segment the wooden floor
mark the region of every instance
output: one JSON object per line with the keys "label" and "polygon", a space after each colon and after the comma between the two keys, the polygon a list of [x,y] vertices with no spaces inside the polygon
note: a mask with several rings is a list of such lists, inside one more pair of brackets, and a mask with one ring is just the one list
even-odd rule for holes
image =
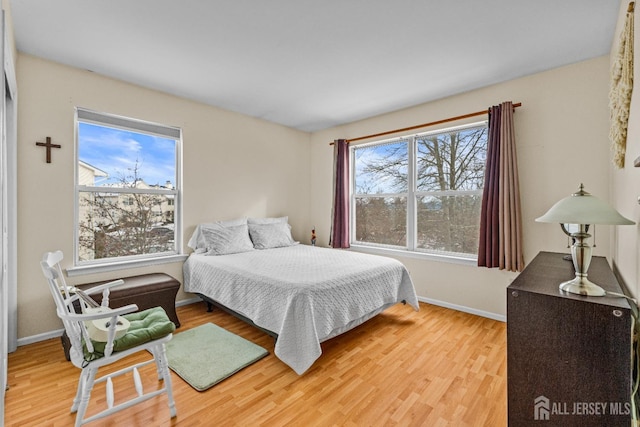
{"label": "wooden floor", "polygon": [[[204,392],[197,392],[172,372],[178,416],[170,420],[166,397],[161,396],[91,424],[91,426],[282,426],[506,426],[506,327],[504,323],[422,303],[419,313],[408,306],[398,305],[351,331],[322,344],[323,354],[305,375],[299,376],[273,355],[273,338],[218,310],[208,314],[203,303],[178,308],[178,312],[182,325],[177,332],[211,321],[269,350],[268,356]],[[69,411],[75,392],[79,370],[65,360],[59,338],[20,347],[9,356],[8,389],[6,396],[5,426],[72,426],[75,418]],[[88,413],[94,413],[104,405],[103,387],[99,385],[94,391]],[[116,394],[135,394],[133,383],[127,377],[124,383],[115,382]],[[155,371],[143,371],[146,387],[156,387]]]}

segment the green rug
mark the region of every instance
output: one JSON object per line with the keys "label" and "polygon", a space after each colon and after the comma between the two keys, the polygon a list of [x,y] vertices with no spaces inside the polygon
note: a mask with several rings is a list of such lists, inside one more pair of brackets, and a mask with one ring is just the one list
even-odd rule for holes
{"label": "green rug", "polygon": [[173,371],[198,391],[204,391],[269,354],[267,350],[212,323],[207,323],[174,335],[171,341],[166,344],[166,349],[169,366]]}

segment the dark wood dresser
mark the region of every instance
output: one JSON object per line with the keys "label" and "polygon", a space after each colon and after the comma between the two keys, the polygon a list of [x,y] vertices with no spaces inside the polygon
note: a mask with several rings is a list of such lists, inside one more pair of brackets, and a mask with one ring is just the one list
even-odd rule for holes
{"label": "dark wood dresser", "polygon": [[[561,282],[572,279],[575,275],[572,263],[563,259],[564,254],[540,252],[507,289],[507,326],[508,418],[510,426],[630,426],[630,406],[632,379],[632,313],[627,299],[618,297],[588,297],[561,292],[558,287]],[[610,292],[623,293],[605,258],[593,257],[588,273],[588,278]]]}

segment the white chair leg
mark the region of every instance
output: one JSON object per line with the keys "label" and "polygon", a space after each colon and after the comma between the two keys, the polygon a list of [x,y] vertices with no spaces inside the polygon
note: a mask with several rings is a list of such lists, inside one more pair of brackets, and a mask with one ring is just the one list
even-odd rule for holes
{"label": "white chair leg", "polygon": [[166,352],[164,345],[163,343],[155,349],[156,367],[157,365],[158,381],[163,381],[167,377],[168,373],[168,361],[166,356]]}
{"label": "white chair leg", "polygon": [[156,356],[156,363],[161,372],[161,378],[164,382],[164,386],[166,389],[171,418],[176,417],[177,413],[174,399],[172,389],[172,381],[168,365],[168,361],[166,356],[166,352],[165,345],[161,344],[158,349],[154,352]]}
{"label": "white chair leg", "polygon": [[155,361],[156,369],[157,376],[159,381],[163,379],[163,375],[161,361],[161,350],[158,345],[156,345],[152,347],[147,350],[152,354]]}
{"label": "white chair leg", "polygon": [[82,370],[79,377],[78,382],[76,395],[74,398],[71,409],[71,413],[73,413],[77,412],[80,402],[82,395],[83,385],[86,381],[85,378],[88,373],[88,370]]}
{"label": "white chair leg", "polygon": [[90,399],[91,392],[93,388],[96,372],[97,374],[97,368],[86,368],[82,370],[81,379],[85,379],[79,385],[80,397],[79,406],[77,410],[76,418],[75,427],[80,427],[83,423],[84,416]]}

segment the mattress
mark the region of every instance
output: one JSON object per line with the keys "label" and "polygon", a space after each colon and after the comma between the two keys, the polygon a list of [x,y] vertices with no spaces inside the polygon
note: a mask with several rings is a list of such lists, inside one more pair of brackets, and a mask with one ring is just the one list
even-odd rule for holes
{"label": "mattress", "polygon": [[403,301],[419,311],[416,292],[408,272],[402,263],[391,258],[342,250],[300,245],[253,251],[229,255],[213,256],[192,253],[183,266],[185,291],[204,295],[250,319],[257,325],[278,335],[274,354],[299,374],[304,373],[321,354],[321,342],[354,327],[395,303]]}

